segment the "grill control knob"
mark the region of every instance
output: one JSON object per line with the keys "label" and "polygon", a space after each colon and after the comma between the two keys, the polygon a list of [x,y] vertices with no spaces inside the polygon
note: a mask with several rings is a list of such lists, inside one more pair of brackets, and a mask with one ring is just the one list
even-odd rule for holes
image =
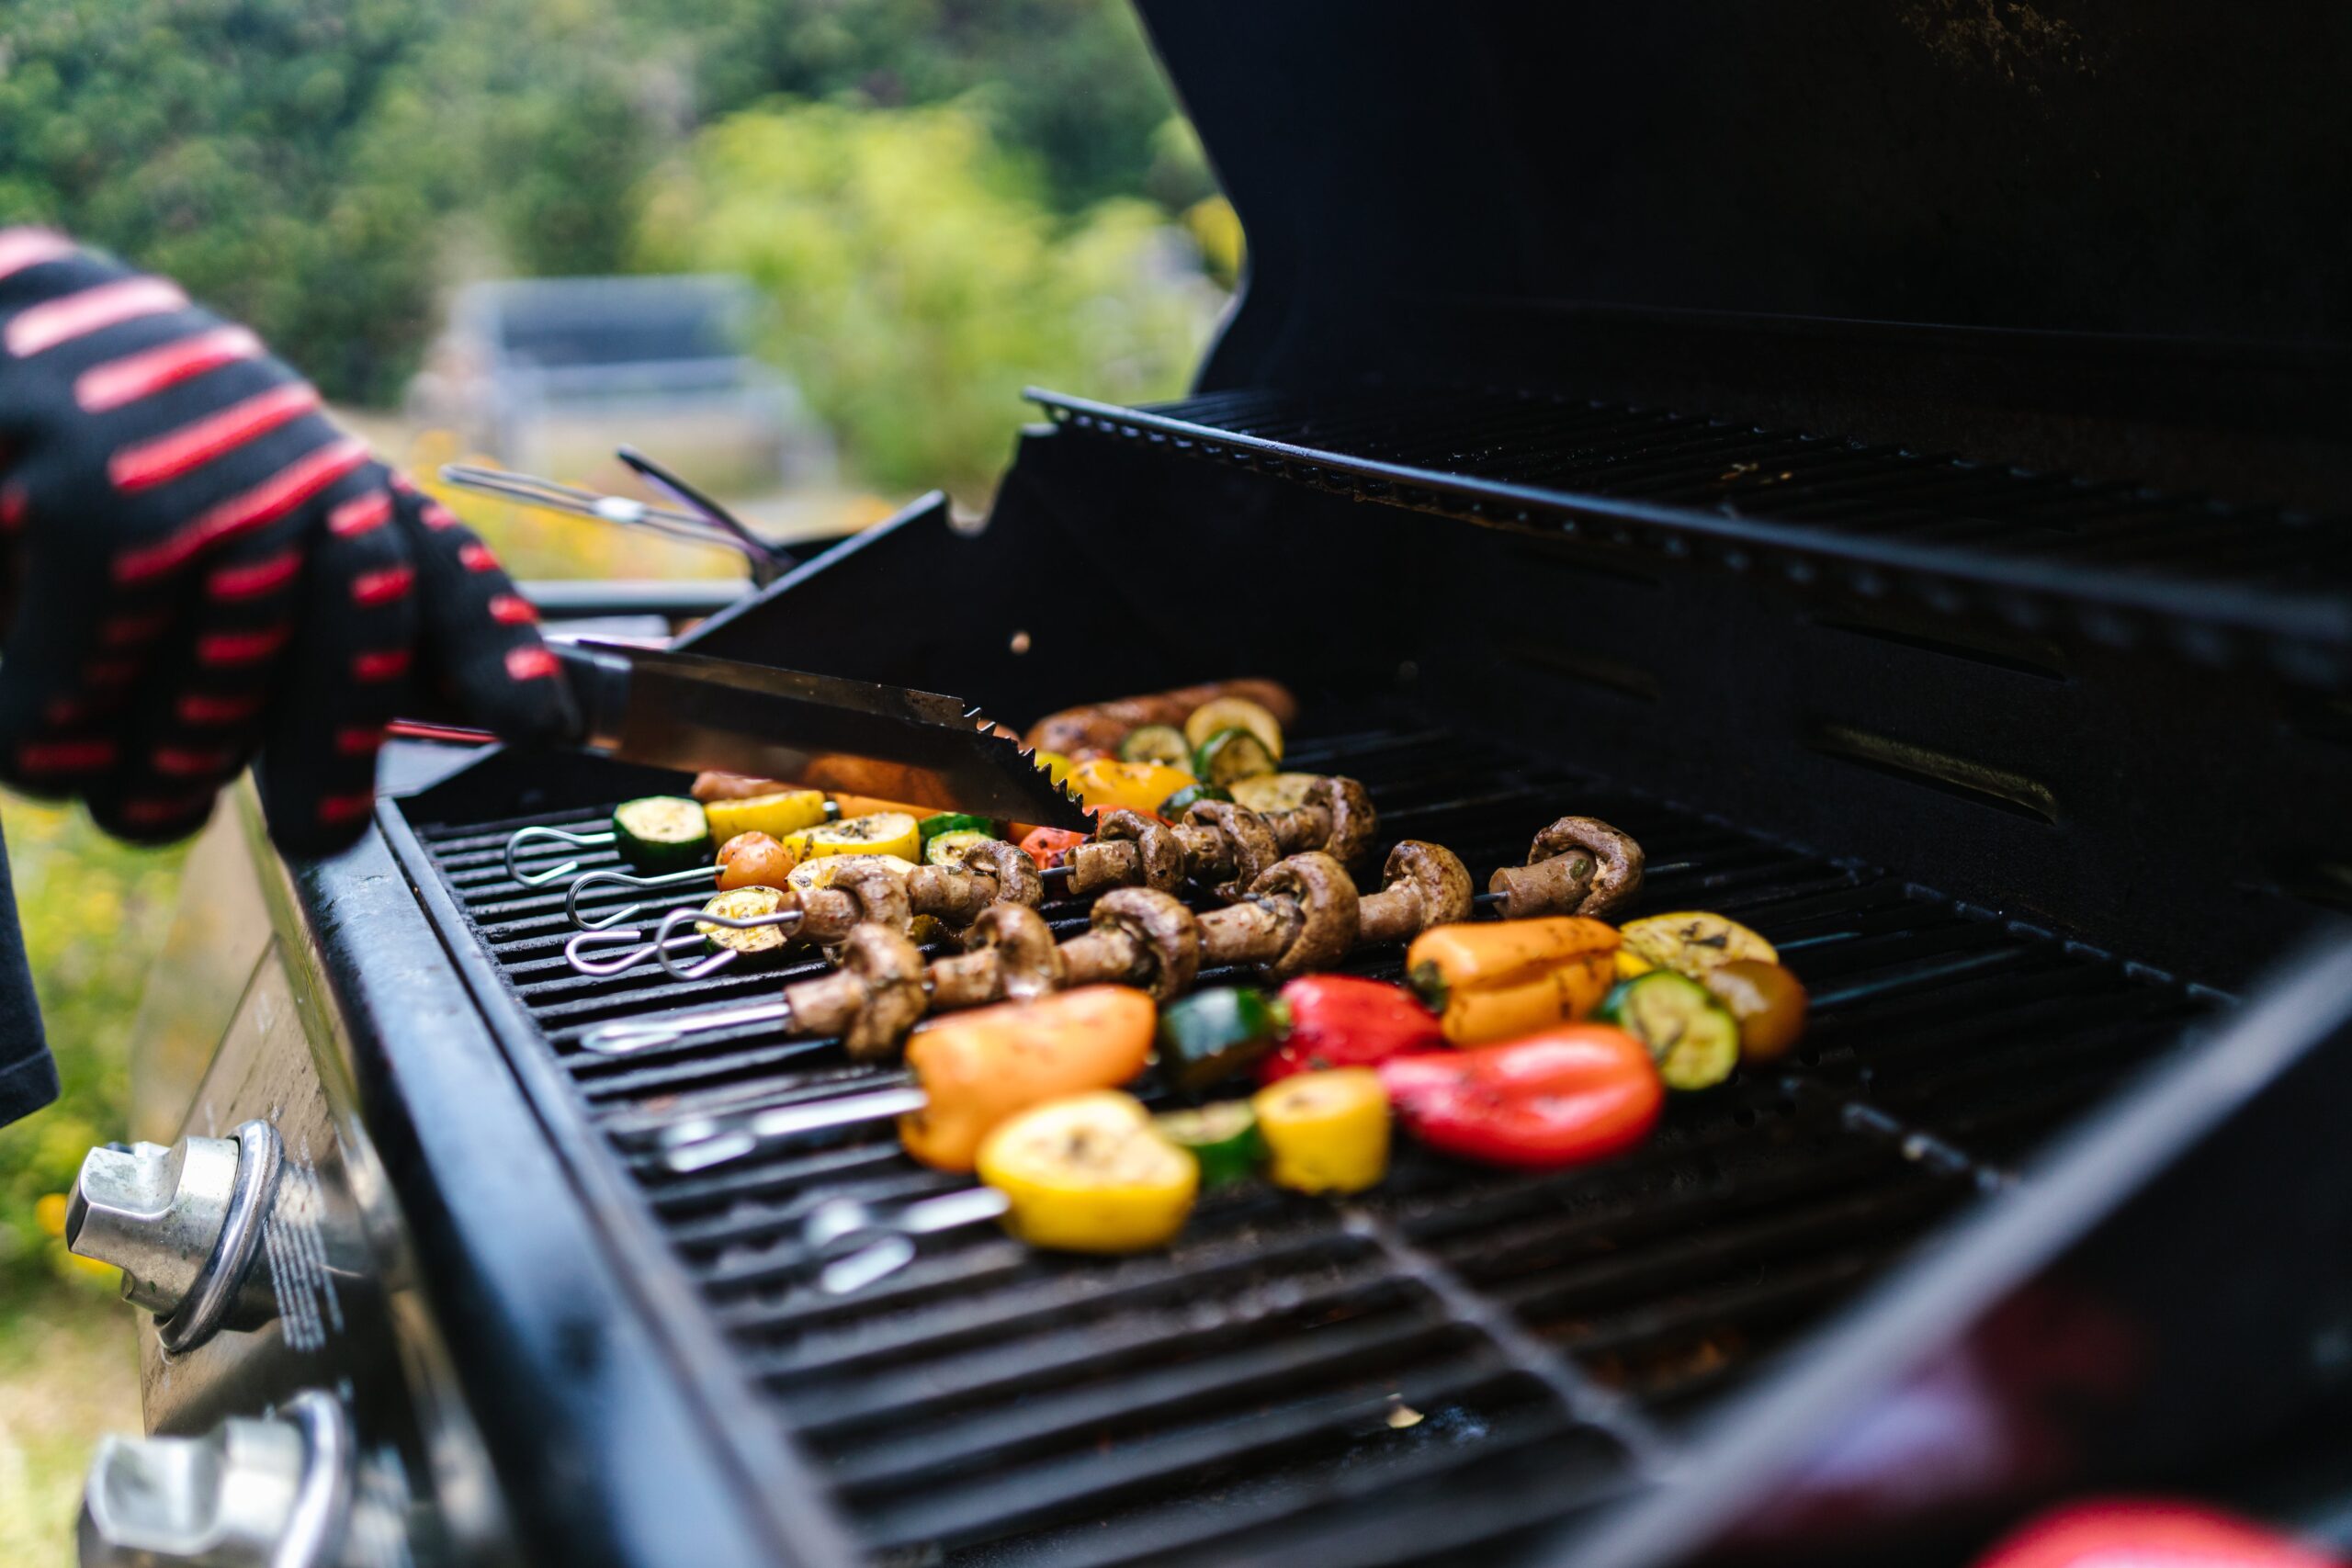
{"label": "grill control knob", "polygon": [[334,1568],[379,1554],[356,1549],[364,1531],[353,1529],[356,1454],[351,1423],[339,1400],[312,1389],[295,1395],[278,1415],[265,1418],[229,1418],[202,1438],[102,1438],[89,1472],[77,1539],[82,1568]]}
{"label": "grill control knob", "polygon": [[193,1348],[221,1326],[258,1250],[281,1159],[277,1135],[266,1122],[244,1122],[231,1139],[190,1137],[169,1148],[151,1144],[95,1148],[86,1156],[68,1201],[64,1241],[73,1253],[122,1268],[124,1297],[157,1314],[164,1348],[176,1353]]}

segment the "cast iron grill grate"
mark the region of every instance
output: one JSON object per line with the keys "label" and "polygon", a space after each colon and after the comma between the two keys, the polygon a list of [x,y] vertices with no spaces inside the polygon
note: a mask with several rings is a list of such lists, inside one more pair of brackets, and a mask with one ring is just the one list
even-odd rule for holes
{"label": "cast iron grill grate", "polygon": [[[471,929],[450,933],[489,953],[571,1087],[571,1105],[634,1184],[640,1224],[661,1239],[737,1370],[831,1481],[854,1537],[887,1560],[1104,1564],[1155,1561],[1382,1562],[1423,1560],[1565,1517],[1636,1487],[1675,1451],[1685,1419],[1747,1377],[1972,1196],[2007,1184],[2036,1141],[2176,1041],[2214,997],[1853,864],[1830,862],[1435,728],[1388,728],[1300,740],[1295,764],[1361,777],[1381,808],[1383,835],[1447,842],[1482,876],[1566,809],[1604,816],[1639,837],[1652,863],[1642,908],[1711,908],[1738,916],[1775,942],[1815,993],[1816,1021],[1801,1054],[1779,1069],[1678,1101],[1646,1149],[1602,1168],[1542,1176],[1470,1170],[1405,1149],[1383,1190],[1347,1205],[1258,1191],[1212,1197],[1169,1254],[1105,1262],[1038,1256],[989,1229],[927,1237],[910,1267],[858,1293],[829,1297],[811,1284],[798,1225],[820,1202],[844,1197],[892,1206],[967,1185],[907,1161],[887,1133],[865,1130],[681,1177],[646,1156],[649,1135],[686,1114],[852,1093],[874,1078],[825,1041],[790,1041],[762,1028],[623,1059],[584,1054],[581,1032],[606,1021],[770,994],[780,972],[732,973],[684,987],[653,973],[587,980],[564,966],[562,895],[510,883],[499,863],[505,835],[526,821],[593,828],[591,814],[415,825]],[[1396,952],[1366,955],[1362,973],[1395,974]],[[1080,906],[1047,907],[1057,927],[1083,925]]]}
{"label": "cast iron grill grate", "polygon": [[1143,442],[1371,502],[1708,560],[1732,570],[1773,571],[1802,586],[1827,581],[1869,599],[1905,591],[1939,613],[1980,613],[2036,630],[2070,621],[2102,643],[2154,642],[2209,664],[2249,656],[2291,678],[2330,686],[2352,676],[2352,527],[2301,512],[1979,462],[1947,454],[1773,430],[1685,413],[1527,393],[1377,387],[1297,394],[1245,389],[1131,409],[1033,389],[1029,394],[1058,425],[1091,434]]}

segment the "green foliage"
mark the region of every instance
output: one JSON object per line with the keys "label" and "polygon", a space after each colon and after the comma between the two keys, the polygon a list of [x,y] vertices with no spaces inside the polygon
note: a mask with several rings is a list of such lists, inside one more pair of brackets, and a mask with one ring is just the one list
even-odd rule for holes
{"label": "green foliage", "polygon": [[291,347],[322,382],[338,393],[386,393],[426,323],[433,244],[426,204],[406,180],[353,181],[349,172],[370,157],[371,112],[389,78],[435,25],[430,13],[396,0],[109,0],[67,6],[20,0],[7,6],[0,87],[0,220],[49,220],[181,279],[194,293]]}
{"label": "green foliage", "polygon": [[974,494],[1001,465],[1023,412],[1018,393],[1024,381],[1077,384],[1107,398],[1164,396],[1177,389],[1204,333],[1217,298],[1159,209],[1136,200],[1102,202],[1068,220],[1050,210],[1035,163],[1001,148],[974,105],[889,111],[849,105],[778,103],[712,125],[655,182],[643,218],[641,259],[651,267],[713,267],[742,272],[776,302],[765,346],[842,434],[846,455],[869,480],[902,489],[938,482]]}
{"label": "green foliage", "polygon": [[57,1205],[41,1201],[67,1190],[88,1147],[124,1135],[127,1039],[146,976],[170,921],[182,853],[130,848],[103,836],[80,813],[10,799],[0,805],[18,914],[63,1092],[56,1106],[0,1132],[0,1292],[29,1276],[73,1269],[51,1232]]}

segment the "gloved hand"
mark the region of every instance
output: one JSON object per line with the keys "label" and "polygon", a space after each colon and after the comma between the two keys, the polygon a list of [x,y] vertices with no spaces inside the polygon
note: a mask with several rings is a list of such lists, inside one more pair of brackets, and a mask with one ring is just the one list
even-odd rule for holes
{"label": "gloved hand", "polygon": [[381,733],[415,682],[425,682],[479,724],[517,739],[546,738],[569,728],[570,698],[526,604],[479,539],[325,417],[315,391],[244,330],[196,307],[168,280],[135,273],[44,230],[0,230],[0,604],[10,615],[0,654],[0,778],[32,795],[83,797],[98,825],[126,839],[165,841],[200,827],[217,793],[259,752],[262,793],[274,838],[288,851],[315,853],[347,843],[367,824]]}

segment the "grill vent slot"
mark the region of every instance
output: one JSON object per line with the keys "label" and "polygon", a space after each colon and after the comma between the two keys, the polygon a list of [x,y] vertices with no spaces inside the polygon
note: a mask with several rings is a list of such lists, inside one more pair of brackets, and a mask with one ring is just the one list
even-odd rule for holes
{"label": "grill vent slot", "polygon": [[1659,682],[1652,672],[1641,667],[1593,651],[1526,637],[1497,638],[1497,648],[1511,660],[1616,695],[1645,703],[1657,703],[1662,694]]}
{"label": "grill vent slot", "polygon": [[1911,782],[2015,816],[2054,826],[2059,822],[2059,805],[2053,793],[2045,785],[2029,776],[1841,723],[1817,720],[1809,730],[1807,745],[1817,752]]}

